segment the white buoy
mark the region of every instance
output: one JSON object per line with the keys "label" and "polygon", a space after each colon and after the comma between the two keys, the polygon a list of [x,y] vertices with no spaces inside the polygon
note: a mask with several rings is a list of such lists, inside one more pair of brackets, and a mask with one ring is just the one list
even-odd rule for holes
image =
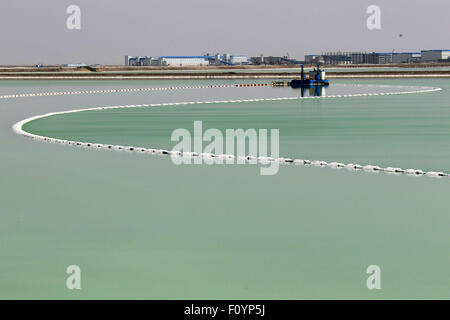
{"label": "white buoy", "polygon": [[182,152],[182,156],[186,158],[191,158],[193,156],[192,153],[193,152]]}
{"label": "white buoy", "polygon": [[229,156],[225,154],[222,154],[214,156],[219,159],[227,159],[228,157]]}
{"label": "white buoy", "polygon": [[345,165],[341,163],[336,162],[332,162],[327,165],[331,168],[343,168]]}
{"label": "white buoy", "polygon": [[305,165],[305,161],[302,159],[295,159],[294,162],[295,165]]}
{"label": "white buoy", "polygon": [[407,169],[403,172],[406,174],[413,175],[420,175],[425,173],[421,170],[411,169]]}
{"label": "white buoy", "polygon": [[363,170],[368,171],[379,171],[382,169],[378,166],[371,165],[367,165],[363,167]]}
{"label": "white buoy", "polygon": [[327,162],[318,160],[315,160],[311,162],[311,165],[316,166],[327,166],[328,164]]}
{"label": "white buoy", "polygon": [[431,171],[426,173],[427,176],[436,177],[441,177],[446,176],[446,174],[442,172],[435,172]]}
{"label": "white buoy", "polygon": [[170,151],[169,153],[173,156],[181,156],[184,154],[180,151]]}
{"label": "white buoy", "polygon": [[214,157],[214,155],[210,153],[202,153],[201,152],[200,157],[206,158],[210,158]]}
{"label": "white buoy", "polygon": [[358,164],[354,164],[350,163],[350,164],[345,165],[345,168],[351,170],[359,170],[363,168],[364,167]]}

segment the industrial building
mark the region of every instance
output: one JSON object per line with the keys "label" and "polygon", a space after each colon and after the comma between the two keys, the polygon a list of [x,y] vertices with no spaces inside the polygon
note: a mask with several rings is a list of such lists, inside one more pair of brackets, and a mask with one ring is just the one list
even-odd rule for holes
{"label": "industrial building", "polygon": [[310,64],[318,63],[331,65],[350,64],[384,64],[403,63],[432,62],[443,62],[450,61],[450,50],[423,50],[420,52],[390,52],[378,53],[374,52],[370,53],[360,52],[326,52],[321,54],[305,55],[305,63]]}
{"label": "industrial building", "polygon": [[244,55],[235,55],[225,54],[221,55],[217,53],[214,57],[210,57],[209,60],[211,65],[246,65],[250,63],[249,57]]}
{"label": "industrial building", "polygon": [[421,59],[421,52],[405,52],[403,53],[393,53],[393,63],[408,63],[419,62]]}
{"label": "industrial building", "polygon": [[200,56],[162,56],[158,57],[146,56],[125,56],[125,66],[169,66],[174,67],[197,66],[209,66],[213,65],[217,66],[226,65],[232,66],[237,65],[292,65],[305,63],[310,64],[344,65],[361,64],[396,64],[407,63],[430,62],[450,62],[450,50],[423,50],[420,52],[342,52],[324,52],[320,54],[313,54],[305,55],[305,61],[299,61],[295,59],[291,59],[289,55],[283,56],[267,56],[261,55],[257,57],[249,57],[245,55],[232,55],[227,53],[211,55],[207,53]]}
{"label": "industrial building", "polygon": [[305,63],[310,64],[314,64],[316,63],[332,65],[349,64],[387,64],[392,63],[393,59],[393,53],[381,53],[345,52],[328,52],[318,55],[305,55]]}
{"label": "industrial building", "polygon": [[202,56],[162,56],[158,57],[144,56],[125,56],[125,66],[172,66],[176,67],[193,66],[224,65],[240,65],[249,64],[249,56],[224,54],[223,55],[217,54],[214,56],[207,54]]}
{"label": "industrial building", "polygon": [[422,50],[421,53],[421,60],[424,61],[440,61],[445,60],[449,61],[450,55],[450,50]]}
{"label": "industrial building", "polygon": [[249,64],[249,58],[248,56],[240,55],[234,55],[230,57],[230,62],[234,65],[240,65]]}
{"label": "industrial building", "polygon": [[377,64],[392,64],[393,62],[393,52],[389,53],[375,53],[374,58],[374,63]]}
{"label": "industrial building", "polygon": [[158,59],[150,56],[125,56],[125,65],[128,66],[147,66],[158,65],[159,62]]}
{"label": "industrial building", "polygon": [[278,56],[267,56],[261,55],[258,57],[251,57],[250,59],[250,63],[256,65],[285,65],[296,64],[300,64],[303,62],[292,59],[287,55],[282,57]]}
{"label": "industrial building", "polygon": [[160,65],[163,66],[174,66],[178,67],[187,66],[205,66],[209,65],[209,56],[161,56],[160,58],[159,56]]}
{"label": "industrial building", "polygon": [[324,63],[323,61],[323,57],[320,55],[315,54],[311,54],[309,55],[305,55],[305,63],[308,64],[320,63]]}
{"label": "industrial building", "polygon": [[62,64],[63,67],[80,68],[89,66],[88,65],[83,63],[73,63],[71,64]]}

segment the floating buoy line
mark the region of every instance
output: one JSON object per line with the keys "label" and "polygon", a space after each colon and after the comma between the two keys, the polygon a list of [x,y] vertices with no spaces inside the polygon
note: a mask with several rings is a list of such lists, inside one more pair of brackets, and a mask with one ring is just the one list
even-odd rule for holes
{"label": "floating buoy line", "polygon": [[[221,104],[246,103],[272,101],[302,100],[309,99],[326,99],[350,97],[359,97],[393,95],[433,92],[442,90],[441,88],[427,87],[405,87],[410,89],[409,91],[397,92],[371,93],[366,93],[320,96],[296,97],[266,98],[206,101],[163,103],[98,107],[48,113],[31,117],[20,121],[13,125],[13,131],[18,134],[35,140],[74,146],[107,150],[125,151],[166,156],[214,158],[235,159],[234,155],[220,155],[205,153],[198,154],[194,152],[188,152],[172,151],[155,148],[147,148],[131,146],[126,146],[67,140],[32,134],[23,130],[23,126],[32,121],[57,115],[91,111],[132,108],[161,107],[208,104]],[[346,164],[338,162],[329,162],[317,160],[295,159],[282,157],[278,158],[264,157],[245,156],[238,158],[248,163],[252,163],[267,164],[274,161],[281,164],[305,166],[324,167],[336,169],[345,169],[353,171],[378,172],[397,175],[404,175],[438,177],[449,177],[448,173],[433,171],[425,171],[418,169],[406,169],[391,167],[383,167],[375,165]],[[59,92],[33,93],[0,96],[0,99],[7,99],[32,97],[66,95],[108,93],[137,92],[142,91],[157,91],[191,89],[219,88],[242,87],[256,87],[269,86],[269,84],[260,83],[252,84],[215,85],[195,86],[184,86],[162,87],[117,89]]]}
{"label": "floating buoy line", "polygon": [[269,86],[269,84],[261,83],[251,84],[243,84],[221,85],[211,85],[189,86],[158,87],[136,88],[111,89],[99,90],[90,90],[74,91],[56,92],[34,93],[30,93],[10,95],[1,95],[0,99],[12,99],[17,98],[36,97],[51,96],[72,95],[93,94],[116,93],[140,92],[157,91],[165,91],[193,89],[223,88],[244,87],[254,87]]}

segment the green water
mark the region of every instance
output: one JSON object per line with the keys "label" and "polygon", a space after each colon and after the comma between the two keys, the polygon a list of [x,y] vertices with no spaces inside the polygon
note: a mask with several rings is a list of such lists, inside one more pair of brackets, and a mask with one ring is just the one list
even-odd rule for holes
{"label": "green water", "polygon": [[[187,128],[193,134],[193,121],[202,120],[204,129],[217,128],[225,134],[226,128],[280,129],[280,154],[297,158],[367,164],[408,168],[417,168],[450,172],[450,108],[445,106],[445,94],[426,93],[402,96],[366,97],[331,99],[311,101],[253,102],[233,104],[202,105],[175,107],[120,109],[102,111],[92,111],[54,116],[28,123],[23,130],[36,134],[78,141],[160,148],[171,150],[176,144],[170,140],[172,131],[178,128]],[[431,99],[442,100],[444,104],[435,104],[426,108],[421,107]],[[267,91],[275,90],[271,87]]]}
{"label": "green water", "polygon": [[[195,91],[175,91],[158,95],[151,93],[29,98],[0,101],[0,146],[2,150],[0,178],[0,298],[55,298],[72,299],[125,298],[294,299],[325,298],[335,299],[450,298],[450,254],[449,180],[386,175],[308,167],[286,166],[276,176],[260,176],[258,167],[249,165],[215,166],[175,166],[169,159],[129,153],[92,150],[37,142],[15,135],[10,128],[14,122],[36,114],[97,106],[242,97],[245,93],[211,89]],[[27,130],[54,136],[109,143],[171,147],[168,136],[175,127],[192,128],[192,120],[203,120],[205,127],[230,128],[280,128],[281,155],[449,171],[449,115],[450,81],[437,79],[393,80],[380,79],[338,83],[354,83],[432,86],[445,88],[442,92],[408,95],[240,104],[89,112],[53,117],[30,123]],[[185,83],[181,81],[141,81],[99,82],[68,81],[57,84],[61,88],[160,86]],[[55,82],[22,82],[0,82],[0,93],[55,90]],[[82,291],[68,291],[65,286],[67,265],[78,264],[82,270]],[[366,289],[366,267],[375,264],[382,269],[382,290]],[[247,91],[255,99],[260,91]]]}

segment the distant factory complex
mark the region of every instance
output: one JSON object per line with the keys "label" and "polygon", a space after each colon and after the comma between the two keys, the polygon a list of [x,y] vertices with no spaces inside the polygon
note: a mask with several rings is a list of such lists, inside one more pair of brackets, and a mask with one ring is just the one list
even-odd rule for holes
{"label": "distant factory complex", "polygon": [[143,56],[125,56],[125,66],[174,66],[176,67],[191,66],[226,65],[240,65],[249,64],[249,60],[248,56],[224,54],[223,55],[217,54],[213,56],[208,54],[201,56],[163,56],[159,57]]}
{"label": "distant factory complex", "polygon": [[450,62],[450,50],[423,50],[420,52],[393,52],[383,53],[345,52],[330,52],[314,55],[305,55],[305,64],[312,64],[316,63],[332,65],[343,64],[396,64],[407,63],[430,62]]}
{"label": "distant factory complex", "polygon": [[250,57],[243,55],[220,54],[212,55],[206,54],[202,56],[163,56],[159,57],[145,56],[125,56],[125,66],[172,66],[176,67],[193,66],[206,66],[213,65],[217,66],[224,65],[263,65],[261,64],[274,65],[299,64],[302,62],[301,61],[291,60],[288,56],[280,57],[275,57],[271,56],[265,57],[262,55],[258,57]]}
{"label": "distant factory complex", "polygon": [[220,54],[212,55],[207,54],[200,56],[162,56],[158,57],[148,56],[125,56],[125,66],[170,66],[174,67],[197,66],[215,66],[226,65],[230,66],[237,65],[281,65],[304,64],[317,64],[315,63],[330,65],[357,64],[395,64],[408,63],[431,62],[450,62],[450,50],[423,50],[419,52],[390,52],[378,53],[374,52],[370,53],[366,52],[327,52],[320,54],[316,54],[306,55],[304,61],[292,59],[288,56],[278,57],[261,55],[257,57],[250,57],[243,55]]}

